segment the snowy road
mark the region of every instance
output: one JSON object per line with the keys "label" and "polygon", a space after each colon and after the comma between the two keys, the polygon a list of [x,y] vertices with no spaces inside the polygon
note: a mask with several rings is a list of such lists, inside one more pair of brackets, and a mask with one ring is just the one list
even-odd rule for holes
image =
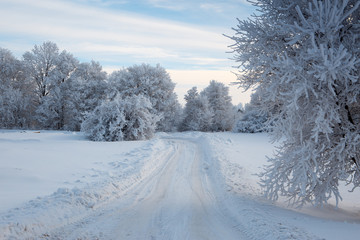
{"label": "snowy road", "polygon": [[201,148],[197,143],[183,140],[170,140],[172,151],[166,156],[167,160],[165,164],[135,186],[122,198],[115,201],[74,224],[69,225],[48,234],[49,238],[62,239],[162,239],[235,239],[245,239],[242,233],[234,226],[234,222],[223,212],[221,207],[222,203],[217,201],[216,195],[223,194],[214,188],[210,173]]}
{"label": "snowy road", "polygon": [[[273,147],[268,141],[265,135],[246,135],[227,133],[213,133],[209,134],[193,132],[185,133],[161,134],[149,141],[137,142],[97,143],[88,141],[79,133],[56,132],[28,133],[10,131],[0,134],[0,152],[5,152],[0,167],[0,192],[7,193],[20,192],[27,188],[33,192],[45,184],[47,188],[53,188],[53,194],[43,193],[39,190],[35,199],[32,194],[24,198],[25,202],[0,213],[0,240],[33,239],[61,240],[132,239],[187,239],[192,240],[215,239],[265,240],[312,239],[349,239],[353,240],[359,235],[360,213],[356,213],[356,207],[348,208],[354,210],[319,209],[309,207],[311,214],[306,214],[272,204],[263,199],[257,183],[258,179],[254,174],[258,173],[265,155],[269,153]],[[43,158],[38,158],[38,150],[47,149]],[[7,177],[5,173],[17,170],[18,174]],[[6,202],[9,206],[11,198],[4,194]],[[16,188],[12,187],[11,183],[18,184]],[[50,183],[51,177],[56,181]],[[39,179],[34,182],[28,179]]]}

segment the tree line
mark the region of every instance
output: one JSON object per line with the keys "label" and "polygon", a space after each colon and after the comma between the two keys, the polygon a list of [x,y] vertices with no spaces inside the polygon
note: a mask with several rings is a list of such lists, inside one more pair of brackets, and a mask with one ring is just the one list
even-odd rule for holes
{"label": "tree line", "polygon": [[184,109],[180,105],[174,92],[175,85],[164,68],[159,65],[151,66],[147,64],[135,65],[107,74],[97,61],[81,62],[70,53],[64,50],[60,51],[55,43],[49,41],[39,45],[35,45],[33,49],[24,53],[20,61],[8,50],[0,47],[0,127],[10,129],[16,128],[27,129],[45,129],[78,131],[82,130],[90,139],[100,141],[110,141],[148,139],[157,131],[229,131],[233,129],[237,113],[236,108],[232,105],[228,87],[221,83],[213,80],[204,90],[198,93],[196,87],[190,89],[185,97],[186,103]]}

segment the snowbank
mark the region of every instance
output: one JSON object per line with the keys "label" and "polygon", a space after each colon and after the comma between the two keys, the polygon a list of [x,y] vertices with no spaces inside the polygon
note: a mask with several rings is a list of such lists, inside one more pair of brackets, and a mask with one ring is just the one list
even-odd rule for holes
{"label": "snowbank", "polygon": [[154,139],[150,141],[122,142],[93,142],[86,140],[82,133],[51,131],[0,131],[0,138],[0,204],[2,215],[0,212],[0,238],[8,236],[19,236],[26,237],[49,227],[56,227],[74,222],[90,211],[124,194],[126,190],[149,174],[161,164],[158,160],[168,152],[168,147],[159,139]]}

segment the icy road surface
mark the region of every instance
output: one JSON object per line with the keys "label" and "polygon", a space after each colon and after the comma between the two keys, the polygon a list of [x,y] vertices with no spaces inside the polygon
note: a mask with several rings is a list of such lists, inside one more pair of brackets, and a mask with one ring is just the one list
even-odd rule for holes
{"label": "icy road surface", "polygon": [[[34,199],[23,205],[0,214],[0,239],[51,239],[55,240],[66,239],[82,240],[89,239],[135,239],[164,240],[175,239],[188,240],[217,239],[221,240],[244,239],[354,239],[360,233],[358,215],[354,215],[352,220],[348,215],[343,216],[351,223],[315,217],[276,206],[263,200],[256,184],[252,182],[254,178],[249,172],[257,171],[256,154],[260,154],[271,146],[266,144],[266,137],[259,135],[250,135],[245,138],[230,134],[220,135],[195,133],[160,135],[155,139],[148,142],[136,143],[138,147],[122,155],[111,151],[107,164],[96,162],[98,168],[90,170],[98,172],[96,180],[71,189],[61,188],[52,194]],[[89,142],[80,140],[72,142],[71,146],[78,144],[84,147]],[[236,161],[239,152],[244,161]],[[113,144],[114,150],[123,143]],[[41,137],[38,144],[42,145]],[[91,148],[98,144],[91,144]]]}

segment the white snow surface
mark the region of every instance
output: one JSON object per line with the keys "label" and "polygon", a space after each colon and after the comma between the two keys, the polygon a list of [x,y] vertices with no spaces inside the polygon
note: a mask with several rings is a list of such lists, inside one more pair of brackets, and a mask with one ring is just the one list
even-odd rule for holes
{"label": "white snow surface", "polygon": [[0,130],[0,239],[260,239],[357,239],[360,234],[360,194],[358,189],[351,193],[342,185],[342,190],[344,199],[337,209],[332,203],[322,208],[307,206],[301,209],[296,209],[289,206],[282,200],[273,204],[263,199],[258,176],[266,162],[266,155],[270,156],[275,149],[275,145],[270,143],[266,134],[214,133],[191,132],[166,134],[160,132],[153,140],[130,142],[90,142],[80,133],[57,131],[30,131]]}

